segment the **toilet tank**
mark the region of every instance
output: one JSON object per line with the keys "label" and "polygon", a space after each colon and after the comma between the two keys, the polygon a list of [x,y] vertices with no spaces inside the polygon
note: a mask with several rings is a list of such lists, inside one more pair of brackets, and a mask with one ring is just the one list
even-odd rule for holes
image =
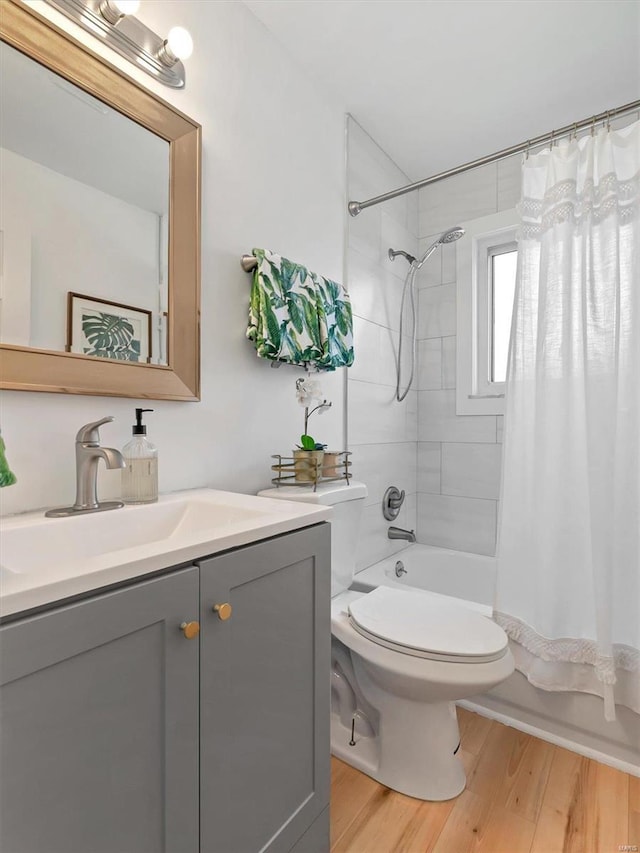
{"label": "toilet tank", "polygon": [[332,597],[348,589],[352,582],[355,571],[356,552],[359,536],[364,499],[367,495],[367,489],[364,483],[351,480],[348,484],[340,482],[319,483],[315,492],[309,487],[285,486],[259,491],[260,496],[284,500],[323,504],[332,506],[333,510],[331,521],[331,593]]}

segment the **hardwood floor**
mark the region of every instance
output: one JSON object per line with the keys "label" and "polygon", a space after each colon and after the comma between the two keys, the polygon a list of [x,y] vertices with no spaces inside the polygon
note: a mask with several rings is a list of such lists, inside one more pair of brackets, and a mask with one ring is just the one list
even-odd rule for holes
{"label": "hardwood floor", "polygon": [[456,799],[441,803],[424,802],[393,792],[338,759],[332,758],[331,853],[523,853],[617,853],[622,850],[640,851],[640,780],[509,727],[459,708],[458,713],[461,736],[461,756],[467,772],[467,789]]}

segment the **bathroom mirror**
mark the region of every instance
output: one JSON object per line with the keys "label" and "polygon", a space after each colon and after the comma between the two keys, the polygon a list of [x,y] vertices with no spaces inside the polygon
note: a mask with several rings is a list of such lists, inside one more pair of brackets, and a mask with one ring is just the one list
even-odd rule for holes
{"label": "bathroom mirror", "polygon": [[3,118],[0,134],[0,233],[2,256],[0,287],[1,388],[163,399],[199,400],[199,219],[200,127],[137,84],[31,10],[12,1],[4,2],[0,31],[0,60]]}

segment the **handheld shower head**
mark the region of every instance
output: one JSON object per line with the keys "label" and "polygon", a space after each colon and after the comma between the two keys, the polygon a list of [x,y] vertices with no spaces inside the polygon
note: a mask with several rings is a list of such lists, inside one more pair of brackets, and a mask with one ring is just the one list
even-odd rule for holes
{"label": "handheld shower head", "polygon": [[[419,261],[411,255],[404,251],[388,250],[388,256],[392,261],[399,253],[409,262],[410,268],[405,279],[400,310],[400,318],[396,382],[396,400],[401,403],[407,395],[412,385],[417,355],[416,332],[415,287],[416,274],[433,252],[441,245],[452,243],[464,235],[465,231],[462,227],[456,226],[442,233],[438,239],[430,245]],[[408,292],[410,301],[412,322],[411,342],[412,346],[410,375],[404,391],[401,390],[403,322],[405,299]]]}
{"label": "handheld shower head", "polygon": [[454,242],[464,235],[465,231],[462,227],[456,226],[442,233],[438,239],[432,244],[429,247],[417,263],[417,268],[418,270],[439,246]]}
{"label": "handheld shower head", "polygon": [[453,242],[457,240],[464,235],[465,231],[462,227],[456,226],[444,232],[440,237],[438,241],[439,243],[446,244]]}

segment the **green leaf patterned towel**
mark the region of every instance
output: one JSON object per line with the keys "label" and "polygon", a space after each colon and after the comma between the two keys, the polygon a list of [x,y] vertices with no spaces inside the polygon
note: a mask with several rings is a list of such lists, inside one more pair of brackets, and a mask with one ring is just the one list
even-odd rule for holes
{"label": "green leaf patterned towel", "polygon": [[253,276],[247,337],[254,342],[258,356],[300,365],[318,362],[322,356],[320,336],[320,325],[317,310],[316,285],[306,268],[267,250],[254,249],[253,254],[258,263]]}
{"label": "green leaf patterned towel", "polygon": [[351,311],[346,292],[341,286],[313,274],[305,267],[264,249],[254,249],[253,254],[258,262],[252,281],[247,338],[254,342],[258,357],[328,370],[353,361],[353,353]]}
{"label": "green leaf patterned towel", "polygon": [[352,312],[349,295],[343,285],[312,273],[317,285],[317,295],[318,313],[320,320],[320,336],[322,344],[322,355],[318,367],[330,370],[344,366],[351,366],[354,361],[353,330]]}
{"label": "green leaf patterned towel", "polygon": [[5,445],[0,433],[0,487],[10,486],[16,483],[17,479],[11,470],[8,464],[5,453]]}

